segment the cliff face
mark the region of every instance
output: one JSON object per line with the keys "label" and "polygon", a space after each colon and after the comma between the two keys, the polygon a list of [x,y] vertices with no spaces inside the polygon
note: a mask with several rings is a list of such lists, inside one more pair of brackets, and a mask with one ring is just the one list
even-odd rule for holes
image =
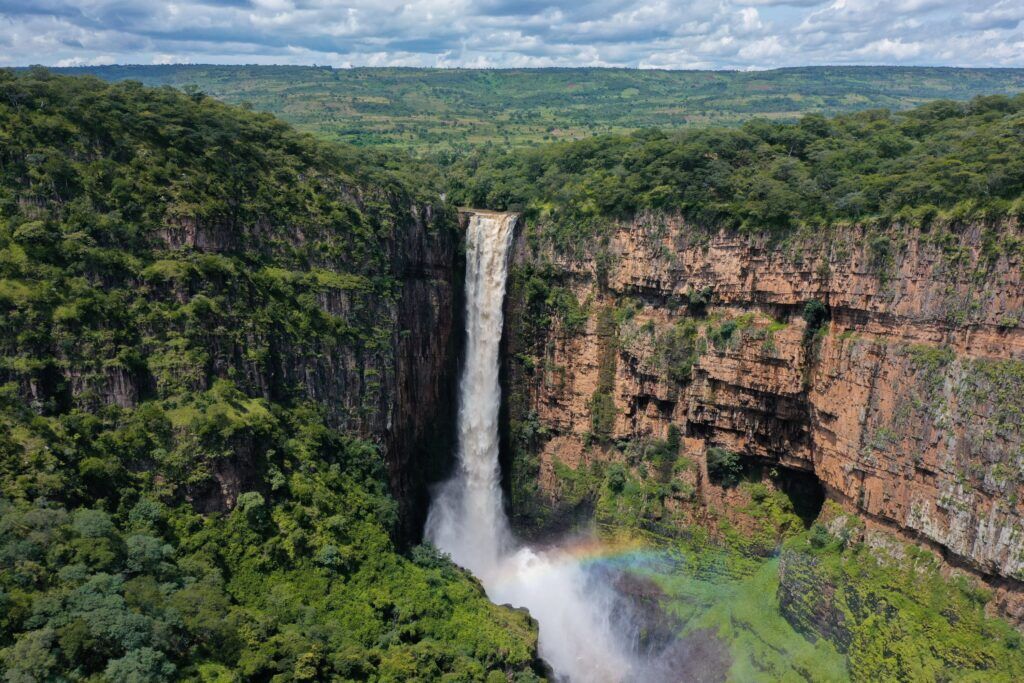
{"label": "cliff face", "polygon": [[[814,474],[829,497],[871,522],[934,548],[950,563],[971,569],[998,589],[998,605],[1012,617],[1024,617],[1020,596],[1024,578],[1024,531],[1020,496],[1024,480],[1024,306],[1019,225],[1011,222],[878,232],[852,227],[793,238],[785,244],[725,233],[706,237],[672,216],[646,216],[613,229],[603,247],[595,245],[570,258],[546,246],[544,224],[519,239],[515,259],[519,276],[510,296],[508,371],[513,424],[531,423],[528,449],[538,452],[535,496],[521,478],[513,482],[519,513],[538,500],[551,509],[567,504],[558,469],[622,457],[609,443],[647,437],[664,439],[671,424],[682,433],[683,456],[698,466],[672,475],[698,492],[699,507],[728,507],[730,492],[710,483],[704,463],[709,447],[740,453],[746,462]],[[581,309],[554,316],[550,332],[530,331],[529,273],[540,273],[574,295]]]}
{"label": "cliff face", "polygon": [[[380,444],[387,467],[391,490],[400,507],[399,517],[404,538],[415,539],[420,535],[429,503],[428,484],[441,476],[452,453],[458,332],[455,327],[462,271],[458,251],[459,235],[455,216],[435,213],[432,206],[395,206],[379,244],[383,268],[379,276],[390,279],[391,292],[384,296],[360,290],[328,289],[316,294],[316,307],[326,315],[375,329],[371,341],[336,345],[328,339],[308,347],[294,346],[286,335],[252,339],[255,345],[272,349],[271,362],[236,368],[247,376],[248,389],[271,399],[310,400],[327,409],[327,424]],[[345,259],[321,264],[327,272],[346,273],[349,269]],[[224,358],[223,372],[231,373],[231,358]]]}
{"label": "cliff face", "polygon": [[375,427],[384,434],[392,489],[405,511],[401,516],[406,535],[415,539],[422,531],[429,502],[428,484],[439,479],[453,456],[457,381],[456,365],[461,331],[456,324],[461,318],[463,265],[458,246],[460,238],[453,222],[444,217],[436,219],[428,212],[399,233],[393,257],[401,288],[394,317],[393,343],[395,363],[384,368],[391,385],[381,391],[388,400],[388,421]]}
{"label": "cliff face", "polygon": [[[133,249],[134,268],[93,275],[113,298],[131,302],[127,314],[104,310],[84,324],[50,316],[48,337],[34,352],[43,359],[22,369],[9,364],[0,370],[0,381],[16,381],[22,395],[44,413],[77,410],[93,412],[112,406],[130,410],[153,398],[182,404],[218,392],[218,382],[227,382],[248,400],[265,401],[254,415],[275,404],[316,406],[329,426],[380,445],[406,539],[419,535],[429,500],[426,485],[443,474],[450,452],[457,338],[454,329],[458,291],[458,227],[456,215],[401,198],[340,188],[344,201],[373,228],[361,236],[347,224],[308,226],[277,225],[265,219],[249,224],[168,217],[147,243]],[[178,492],[201,511],[231,510],[242,492],[266,488],[266,444],[256,429],[242,428],[226,439],[224,456],[205,463],[206,471]],[[174,425],[180,443],[196,428],[187,418]],[[26,352],[12,335],[8,356]],[[126,363],[125,347],[138,350]],[[207,410],[199,399],[198,416]]]}

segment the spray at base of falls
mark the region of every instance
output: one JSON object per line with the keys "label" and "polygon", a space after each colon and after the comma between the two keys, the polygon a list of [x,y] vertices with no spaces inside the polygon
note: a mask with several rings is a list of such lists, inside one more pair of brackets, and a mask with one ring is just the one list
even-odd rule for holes
{"label": "spray at base of falls", "polygon": [[500,403],[499,356],[509,255],[517,214],[473,213],[467,229],[466,302],[466,350],[459,391],[458,438],[458,469],[455,476],[437,490],[427,521],[426,538],[479,578],[492,601],[527,608],[540,625],[540,653],[559,675],[574,681],[619,681],[625,679],[631,667],[628,649],[616,638],[612,623],[612,594],[600,581],[593,581],[570,553],[561,549],[538,550],[516,545],[504,513],[500,483],[498,421]]}

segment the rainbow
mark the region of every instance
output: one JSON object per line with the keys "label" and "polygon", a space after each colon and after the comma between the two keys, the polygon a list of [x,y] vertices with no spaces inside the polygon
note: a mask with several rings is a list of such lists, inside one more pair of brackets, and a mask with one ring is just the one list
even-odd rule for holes
{"label": "rainbow", "polygon": [[674,565],[672,553],[662,548],[655,547],[636,538],[603,538],[589,536],[567,540],[565,544],[548,548],[525,546],[506,556],[494,572],[490,573],[488,579],[497,585],[524,581],[531,576],[535,577],[576,567],[581,568],[603,566],[625,570],[632,569],[657,568],[667,562]]}

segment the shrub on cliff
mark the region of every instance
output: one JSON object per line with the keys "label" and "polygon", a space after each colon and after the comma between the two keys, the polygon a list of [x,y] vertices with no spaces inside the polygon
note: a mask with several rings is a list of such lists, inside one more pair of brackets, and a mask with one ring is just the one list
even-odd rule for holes
{"label": "shrub on cliff", "polygon": [[735,486],[738,482],[743,469],[741,457],[738,453],[719,447],[709,447],[706,451],[706,465],[709,478],[712,482],[725,487]]}
{"label": "shrub on cliff", "polygon": [[617,494],[622,492],[628,479],[628,474],[623,464],[616,462],[609,466],[606,476],[606,486],[613,493]]}
{"label": "shrub on cliff", "polygon": [[804,333],[804,342],[806,343],[813,339],[818,332],[829,318],[829,313],[827,307],[820,301],[816,299],[812,299],[805,304],[802,313],[802,317],[806,325]]}
{"label": "shrub on cliff", "polygon": [[693,367],[699,357],[700,349],[698,342],[698,327],[692,319],[685,319],[658,335],[655,341],[655,347],[654,354],[670,380],[682,384],[690,381]]}

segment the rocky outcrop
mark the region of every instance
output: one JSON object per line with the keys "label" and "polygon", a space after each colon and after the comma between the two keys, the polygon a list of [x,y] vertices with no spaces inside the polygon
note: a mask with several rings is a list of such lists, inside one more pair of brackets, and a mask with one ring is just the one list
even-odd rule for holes
{"label": "rocky outcrop", "polygon": [[[557,466],[618,457],[614,449],[592,446],[602,363],[599,318],[611,310],[616,322],[614,380],[608,393],[614,406],[608,441],[665,436],[670,424],[682,430],[685,456],[701,465],[708,447],[728,449],[772,466],[814,473],[832,498],[871,522],[932,547],[952,563],[969,569],[999,588],[1000,607],[1018,618],[1024,566],[1024,292],[1020,225],[1016,222],[933,225],[929,230],[848,226],[792,236],[784,242],[731,233],[708,234],[673,216],[651,215],[613,226],[603,247],[597,241],[571,258],[547,245],[543,221],[516,245],[519,272],[547,273],[548,281],[571,292],[586,314],[583,323],[555,313],[550,331],[531,332],[525,279],[520,277],[510,296],[508,372],[514,420],[533,419],[538,465],[539,498],[558,504]],[[821,302],[821,317],[810,330],[803,312],[811,301]],[[711,505],[718,493],[706,485],[700,495]]]}

